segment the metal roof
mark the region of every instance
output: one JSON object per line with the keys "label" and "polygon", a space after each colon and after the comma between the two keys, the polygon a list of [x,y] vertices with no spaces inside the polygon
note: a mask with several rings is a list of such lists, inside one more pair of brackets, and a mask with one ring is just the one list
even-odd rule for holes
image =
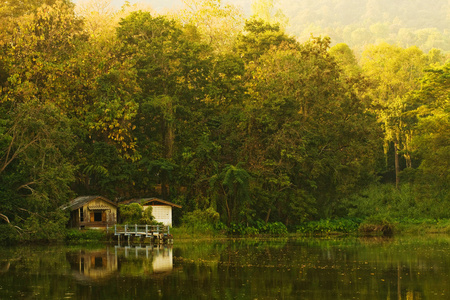
{"label": "metal roof", "polygon": [[83,206],[83,205],[96,199],[100,199],[112,205],[117,207],[117,204],[101,196],[80,196],[70,201],[70,203],[61,207],[62,210],[69,208],[72,210],[75,210]]}
{"label": "metal roof", "polygon": [[173,207],[182,208],[182,206],[157,198],[153,197],[151,198],[139,198],[122,201],[121,204],[125,204],[127,205],[133,203],[137,203],[143,205],[150,205],[150,203],[152,203],[156,202],[164,205],[168,205]]}

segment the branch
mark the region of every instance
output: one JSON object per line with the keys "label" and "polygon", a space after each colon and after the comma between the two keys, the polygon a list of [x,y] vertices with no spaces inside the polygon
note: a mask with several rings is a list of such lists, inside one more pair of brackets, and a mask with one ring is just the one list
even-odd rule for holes
{"label": "branch", "polygon": [[326,143],[322,148],[319,153],[318,155],[321,155],[323,151],[327,148],[329,143]]}
{"label": "branch", "polygon": [[12,225],[9,220],[9,218],[5,215],[0,213],[0,218],[4,219],[7,223],[17,230],[19,234],[22,234],[23,230],[23,229],[15,225]]}
{"label": "branch", "polygon": [[19,190],[23,188],[27,188],[28,189],[32,192],[34,192],[34,188],[33,190],[29,185],[35,184],[37,182],[33,181],[22,185],[17,188],[17,190]]}
{"label": "branch", "polygon": [[38,137],[36,135],[36,137],[23,147],[19,146],[18,148],[10,158],[9,157],[14,141],[15,137],[13,137],[13,139],[10,144],[8,148],[7,155],[4,162],[3,166],[0,170],[0,173],[2,173],[11,162],[22,152],[26,150],[26,149],[37,141],[38,141]]}
{"label": "branch", "polygon": [[17,209],[27,212],[32,215],[35,215],[43,219],[48,220],[48,218],[46,218],[38,214],[39,213],[32,212],[26,209],[18,207],[20,208]]}
{"label": "branch", "polygon": [[5,215],[0,213],[0,218],[4,219],[9,225],[10,223],[9,218]]}

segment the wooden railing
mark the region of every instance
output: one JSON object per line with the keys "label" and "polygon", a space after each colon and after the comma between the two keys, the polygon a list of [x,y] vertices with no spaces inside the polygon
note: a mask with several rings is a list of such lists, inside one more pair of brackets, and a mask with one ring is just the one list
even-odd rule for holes
{"label": "wooden railing", "polygon": [[115,235],[119,236],[123,235],[128,236],[142,236],[149,237],[165,235],[170,235],[170,226],[160,225],[126,225],[114,225],[114,231]]}

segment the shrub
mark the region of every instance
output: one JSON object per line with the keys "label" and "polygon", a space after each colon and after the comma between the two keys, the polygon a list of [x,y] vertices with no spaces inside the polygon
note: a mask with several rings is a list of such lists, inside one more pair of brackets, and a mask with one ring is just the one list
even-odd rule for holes
{"label": "shrub", "polygon": [[250,236],[254,235],[258,235],[260,233],[258,229],[254,227],[245,227],[243,231],[243,235],[250,235]]}
{"label": "shrub", "polygon": [[227,233],[231,235],[245,235],[248,227],[241,223],[231,223],[228,228],[228,229]]}
{"label": "shrub", "polygon": [[368,218],[361,223],[359,227],[359,232],[366,234],[375,234],[392,235],[392,232],[393,234],[395,228],[395,224],[393,220],[388,216],[384,215],[376,215]]}
{"label": "shrub", "polygon": [[162,225],[162,223],[157,222],[154,220],[154,216],[152,214],[152,208],[153,207],[149,206],[147,208],[143,210],[143,213],[141,218],[138,223],[138,224],[147,225]]}
{"label": "shrub", "polygon": [[283,235],[289,233],[286,227],[283,223],[279,222],[270,223],[266,223],[262,221],[256,221],[256,227],[251,226],[247,226],[242,223],[231,223],[228,229],[228,234],[235,235],[251,235],[264,234],[279,235]]}
{"label": "shrub", "polygon": [[283,223],[279,222],[275,222],[273,223],[268,223],[267,226],[267,233],[269,233],[275,235],[283,235],[288,233],[286,226]]}
{"label": "shrub", "polygon": [[89,229],[85,230],[72,229],[68,230],[66,235],[65,240],[69,242],[78,242],[97,241],[102,241],[106,240],[106,235],[104,231],[100,230]]}
{"label": "shrub", "polygon": [[127,205],[121,204],[120,203],[119,208],[121,223],[132,224],[140,224],[140,222],[143,217],[143,209],[141,205],[137,203],[132,203]]}
{"label": "shrub", "polygon": [[416,205],[415,196],[413,190],[409,184],[401,185],[398,190],[395,185],[389,184],[374,184],[359,193],[352,196],[346,201],[350,218],[351,217],[368,217],[374,215],[388,215],[394,218],[397,217],[405,217],[414,218],[423,217],[423,211]]}
{"label": "shrub", "polygon": [[355,218],[344,218],[340,219],[324,219],[316,221],[312,221],[305,223],[297,228],[298,233],[320,234],[341,233],[346,233],[355,232],[358,228],[362,220]]}
{"label": "shrub", "polygon": [[56,211],[41,215],[35,214],[30,215],[24,222],[22,227],[24,232],[23,236],[22,236],[24,240],[33,241],[52,241],[63,240],[66,235],[66,225],[68,220],[68,216],[65,211],[60,210],[56,210]]}
{"label": "shrub", "polygon": [[221,229],[222,225],[219,221],[220,215],[211,207],[205,210],[195,210],[192,212],[186,213],[182,218],[182,225],[193,230],[202,230],[200,231],[216,230]]}

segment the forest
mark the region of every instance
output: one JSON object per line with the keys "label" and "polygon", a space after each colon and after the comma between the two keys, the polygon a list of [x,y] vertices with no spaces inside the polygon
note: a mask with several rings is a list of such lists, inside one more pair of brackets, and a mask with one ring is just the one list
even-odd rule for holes
{"label": "forest", "polygon": [[78,195],[101,195],[117,201],[140,197],[157,197],[183,206],[182,210],[174,211],[176,225],[185,220],[217,216],[221,228],[273,223],[282,224],[292,231],[308,221],[342,218],[365,218],[376,215],[413,219],[428,218],[437,220],[450,217],[450,66],[448,49],[433,48],[425,52],[416,46],[405,47],[387,42],[368,44],[359,55],[346,43],[333,43],[329,36],[313,36],[302,42],[295,36],[286,33],[271,1],[258,1],[251,18],[245,18],[238,7],[215,0],[186,0],[184,8],[169,14],[158,14],[128,3],[113,11],[105,0],[94,0],[79,6],[68,0],[0,0],[0,227],[4,235],[29,233],[36,239],[56,239],[63,234],[68,215],[59,208]]}

